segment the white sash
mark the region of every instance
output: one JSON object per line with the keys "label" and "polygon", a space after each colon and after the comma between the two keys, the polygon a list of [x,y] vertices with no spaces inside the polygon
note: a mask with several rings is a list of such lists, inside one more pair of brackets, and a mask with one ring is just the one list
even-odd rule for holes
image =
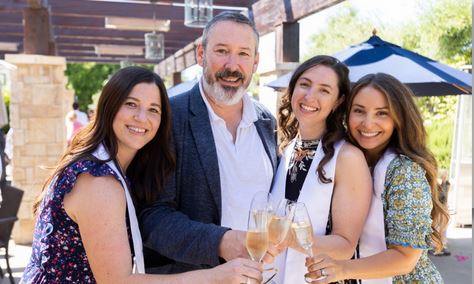
{"label": "white sash", "polygon": [[[322,143],[319,143],[314,157],[304,182],[298,198],[298,202],[304,202],[306,206],[311,219],[314,235],[325,235],[329,213],[334,184],[336,162],[338,154],[345,141],[342,140],[335,143],[335,152],[333,157],[324,167],[326,173],[326,177],[332,178],[333,182],[325,184],[320,182],[316,170],[319,163],[324,156],[322,147]],[[288,249],[277,257],[275,262],[278,272],[274,280],[278,284],[305,284],[304,275],[308,271],[304,265],[306,255],[292,249]],[[285,149],[277,170],[272,190],[272,193],[277,199],[285,197],[286,178],[290,159],[294,149],[294,139]]]}
{"label": "white sash", "polygon": [[[135,210],[133,203],[127,184],[124,179],[121,172],[117,168],[113,161],[110,161],[105,163],[115,172],[119,179],[124,189],[125,193],[128,212],[132,237],[134,252],[135,255],[133,261],[134,262],[132,271],[136,274],[137,273],[144,274],[145,270],[143,252],[141,235],[139,229],[138,222]],[[110,155],[102,144],[100,144],[93,154],[98,159],[103,161],[109,159]]]}
{"label": "white sash", "polygon": [[[384,189],[385,178],[387,169],[390,163],[397,156],[390,148],[385,151],[383,155],[376,165],[373,172],[373,179],[374,189],[369,213],[360,238],[359,245],[359,251],[361,259],[378,253],[387,250],[385,239],[385,228],[382,196]],[[388,278],[363,280],[362,283],[367,284],[392,284],[392,277],[386,277]]]}

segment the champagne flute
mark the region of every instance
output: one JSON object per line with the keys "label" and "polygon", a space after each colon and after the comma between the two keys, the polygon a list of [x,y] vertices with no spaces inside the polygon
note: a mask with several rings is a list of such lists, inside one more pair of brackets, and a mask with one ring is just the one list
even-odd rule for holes
{"label": "champagne flute", "polygon": [[[296,203],[290,200],[283,198],[278,203],[274,210],[268,225],[269,237],[269,241],[277,247],[282,244],[284,240],[285,240],[290,229],[294,213],[294,209]],[[275,267],[270,267],[266,269],[270,271],[273,270],[274,272],[273,278],[279,270]]]}
{"label": "champagne flute", "polygon": [[[296,206],[292,226],[293,233],[298,243],[305,251],[310,257],[313,257],[313,252],[312,248],[313,244],[313,231],[311,221],[305,205],[304,203],[298,202]],[[305,276],[305,282],[309,283],[314,280]],[[317,280],[323,279],[323,277],[316,279]]]}
{"label": "champagne flute", "polygon": [[[248,229],[246,237],[246,246],[252,260],[261,262],[267,251],[269,242],[268,237],[268,229],[272,214],[271,194],[268,192],[260,191],[255,194],[252,200],[249,212],[248,223]],[[270,283],[276,273],[261,283],[265,284]],[[264,270],[268,272],[268,269]]]}
{"label": "champagne flute", "polygon": [[270,193],[261,191],[255,194],[252,200],[249,212],[248,221],[248,230],[246,236],[246,246],[252,260],[259,262],[261,262],[268,248],[268,222],[271,212],[271,208],[269,204]]}
{"label": "champagne flute", "polygon": [[273,243],[275,246],[279,246],[285,240],[293,219],[295,208],[296,203],[290,200],[284,198],[280,200],[280,201],[273,212],[273,214],[269,223],[269,241]]}
{"label": "champagne flute", "polygon": [[310,257],[313,257],[312,244],[313,246],[313,231],[311,221],[304,203],[298,202],[296,206],[292,225],[292,229],[295,237],[298,243],[305,251]]}

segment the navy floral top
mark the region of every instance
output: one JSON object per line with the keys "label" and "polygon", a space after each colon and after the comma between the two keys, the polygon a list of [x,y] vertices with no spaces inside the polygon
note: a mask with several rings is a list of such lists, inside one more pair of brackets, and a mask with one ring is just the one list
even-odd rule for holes
{"label": "navy floral top", "polygon": [[74,163],[66,168],[59,176],[56,185],[48,190],[44,199],[39,208],[39,214],[37,219],[32,247],[32,255],[23,275],[21,283],[97,283],[92,273],[89,263],[82,241],[78,225],[68,216],[64,208],[63,200],[66,193],[71,191],[79,174],[86,172],[94,176],[100,176],[111,175],[119,179],[108,165],[104,163],[88,160]]}
{"label": "navy floral top", "polygon": [[422,254],[415,267],[409,274],[397,276],[393,277],[393,283],[400,284],[411,283],[442,284],[443,281],[439,272],[428,257],[427,251],[431,246],[431,235],[432,231],[431,226],[432,221],[431,217],[432,203],[430,186],[426,178],[424,169],[419,165],[406,156],[400,155],[388,165],[385,181],[385,189],[382,195],[385,221],[386,243],[416,248],[423,249]]}

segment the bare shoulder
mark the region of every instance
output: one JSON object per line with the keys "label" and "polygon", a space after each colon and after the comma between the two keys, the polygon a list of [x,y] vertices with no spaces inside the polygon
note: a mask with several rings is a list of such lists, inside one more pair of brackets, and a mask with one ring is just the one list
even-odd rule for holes
{"label": "bare shoulder", "polygon": [[80,215],[87,216],[98,214],[105,211],[120,211],[125,210],[125,196],[124,191],[119,181],[112,176],[101,176],[97,177],[89,174],[90,173],[83,173],[78,176],[76,183],[70,193],[66,194],[64,198],[64,207],[69,216],[76,222],[80,219]]}
{"label": "bare shoulder", "polygon": [[344,184],[355,189],[358,191],[367,189],[367,191],[371,189],[371,185],[372,183],[368,166],[364,155],[362,151],[358,148],[350,143],[346,142],[342,147],[338,154],[336,170],[336,180],[339,185]]}
{"label": "bare shoulder", "polygon": [[83,173],[78,176],[76,183],[74,186],[73,191],[91,196],[99,197],[102,196],[107,196],[111,195],[110,197],[117,195],[123,195],[123,189],[119,181],[114,177],[110,175],[102,176],[94,176],[88,173]]}
{"label": "bare shoulder", "polygon": [[338,164],[343,163],[355,163],[353,162],[361,163],[366,165],[366,162],[365,157],[363,153],[360,149],[348,142],[345,142],[340,151],[339,150],[338,158],[337,160]]}

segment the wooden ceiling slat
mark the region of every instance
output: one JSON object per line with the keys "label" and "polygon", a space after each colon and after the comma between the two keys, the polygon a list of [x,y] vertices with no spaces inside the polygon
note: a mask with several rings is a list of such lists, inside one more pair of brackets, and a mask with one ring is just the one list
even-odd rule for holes
{"label": "wooden ceiling slat", "polygon": [[85,57],[80,55],[76,56],[70,56],[66,57],[68,58],[68,62],[88,62],[109,63],[113,63],[117,64],[121,62],[120,61],[124,60],[131,61],[135,63],[144,64],[156,64],[160,61],[158,60],[149,60],[144,58],[136,57],[123,57],[125,56],[117,57]]}
{"label": "wooden ceiling slat", "polygon": [[[136,40],[130,41],[132,40],[109,39],[85,38],[71,37],[61,37],[56,39],[56,43],[59,45],[64,44],[72,44],[79,45],[84,44],[88,45],[95,44],[105,44],[126,45],[135,45],[144,46],[145,43],[143,39],[141,40]],[[165,46],[172,47],[178,49],[183,46],[183,41],[165,41]],[[1,35],[0,38],[1,40]]]}
{"label": "wooden ceiling slat", "polygon": [[0,1],[0,11],[20,12],[25,8],[28,7],[27,1],[25,0],[4,0]]}
{"label": "wooden ceiling slat", "polygon": [[109,16],[128,17],[153,18],[153,12],[155,11],[157,19],[182,19],[184,16],[184,11],[182,7],[167,6],[159,5],[152,5],[148,3],[144,4],[126,3],[111,2],[89,1],[59,0],[50,0],[51,15],[63,15],[76,16],[87,15],[93,17],[104,17]]}
{"label": "wooden ceiling slat", "polygon": [[21,25],[23,20],[23,16],[21,12],[9,12],[0,10],[0,24],[4,25],[5,24],[9,24],[14,25],[19,24]]}
{"label": "wooden ceiling slat", "polygon": [[0,34],[0,41],[5,42],[23,42],[23,35],[6,35]]}
{"label": "wooden ceiling slat", "polygon": [[[107,29],[85,29],[70,27],[65,28],[55,27],[53,34],[57,37],[65,36],[84,37],[108,38],[112,39],[116,38],[129,39],[143,39],[145,32],[141,31],[130,31]],[[198,32],[192,34],[188,33],[180,33],[165,33],[165,40],[175,40],[179,41],[188,42],[192,41],[199,37],[201,34]]]}
{"label": "wooden ceiling slat", "polygon": [[0,34],[19,35],[23,36],[23,26],[15,25],[0,25]]}

